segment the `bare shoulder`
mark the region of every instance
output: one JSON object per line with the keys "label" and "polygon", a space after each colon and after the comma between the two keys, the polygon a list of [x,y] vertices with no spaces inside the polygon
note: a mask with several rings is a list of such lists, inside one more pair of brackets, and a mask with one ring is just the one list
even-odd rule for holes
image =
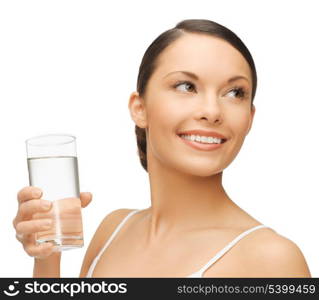
{"label": "bare shoulder", "polygon": [[[245,261],[255,277],[311,277],[309,269],[304,256],[298,245],[289,239],[268,228],[264,228],[262,229],[250,234],[246,240],[242,243],[241,248],[246,252]],[[248,252],[250,255],[246,256]]]}
{"label": "bare shoulder", "polygon": [[122,221],[125,216],[129,214],[134,209],[128,209],[124,208],[122,209],[118,209],[113,211],[106,215],[99,225],[92,239],[91,240],[86,252],[82,265],[79,277],[85,277],[91,264],[93,260],[98,254],[100,250],[115,229],[118,224]]}

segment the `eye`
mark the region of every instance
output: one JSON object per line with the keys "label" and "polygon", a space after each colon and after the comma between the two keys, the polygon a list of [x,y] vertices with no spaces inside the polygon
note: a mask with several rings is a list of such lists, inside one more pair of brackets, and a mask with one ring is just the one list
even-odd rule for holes
{"label": "eye", "polygon": [[248,93],[241,87],[234,87],[236,88],[232,88],[228,93],[231,93],[229,92],[235,93],[235,97],[238,98],[242,99],[246,98]]}
{"label": "eye", "polygon": [[190,92],[195,91],[195,85],[192,83],[188,81],[180,81],[182,82],[177,82],[174,86],[174,88],[180,91],[185,92]]}

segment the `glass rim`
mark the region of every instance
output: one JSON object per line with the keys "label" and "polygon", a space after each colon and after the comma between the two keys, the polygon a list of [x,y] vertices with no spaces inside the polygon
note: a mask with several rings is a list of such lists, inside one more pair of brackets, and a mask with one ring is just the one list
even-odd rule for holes
{"label": "glass rim", "polygon": [[[71,143],[75,141],[76,139],[77,138],[73,135],[69,134],[42,134],[44,135],[39,135],[31,137],[25,140],[26,145],[29,146],[38,146],[38,147],[54,145],[62,145]],[[70,140],[62,142],[50,143],[42,143],[38,144],[36,143],[32,143],[33,140],[35,140],[47,137],[69,137],[70,139]]]}

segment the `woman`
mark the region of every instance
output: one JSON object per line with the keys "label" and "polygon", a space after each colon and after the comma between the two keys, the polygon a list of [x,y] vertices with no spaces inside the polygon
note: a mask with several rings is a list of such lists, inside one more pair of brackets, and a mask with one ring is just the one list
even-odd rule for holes
{"label": "woman", "polygon": [[[138,76],[137,91],[131,94],[128,107],[134,122],[140,160],[143,167],[149,174],[151,197],[151,206],[143,210],[119,209],[107,215],[98,228],[88,248],[81,268],[80,277],[267,277],[310,277],[310,273],[303,255],[297,245],[261,223],[235,204],[228,196],[222,185],[222,171],[234,160],[251,128],[255,112],[254,99],[257,83],[257,75],[252,57],[245,45],[233,32],[221,25],[208,20],[184,20],[175,27],[161,34],[149,47],[143,57]],[[14,222],[18,237],[28,254],[35,257],[34,277],[60,277],[60,253],[52,252],[52,244],[35,246],[33,234],[43,228],[37,223],[25,217],[40,209],[40,196],[31,196],[36,187],[27,187],[18,194],[20,208]],[[91,201],[91,195],[82,193],[81,199],[83,208]]]}

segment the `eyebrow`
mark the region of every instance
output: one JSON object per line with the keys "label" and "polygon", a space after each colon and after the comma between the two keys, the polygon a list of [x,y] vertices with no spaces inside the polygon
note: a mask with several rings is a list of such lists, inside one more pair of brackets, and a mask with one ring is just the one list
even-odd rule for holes
{"label": "eyebrow", "polygon": [[[163,78],[165,78],[170,75],[177,73],[181,73],[189,77],[195,79],[193,80],[197,80],[200,78],[197,75],[191,72],[187,71],[174,71],[165,75]],[[229,79],[228,79],[227,83],[230,83],[234,81],[239,79],[243,79],[249,82],[249,79],[248,81],[247,77],[241,75],[237,75],[237,76],[232,77]]]}

